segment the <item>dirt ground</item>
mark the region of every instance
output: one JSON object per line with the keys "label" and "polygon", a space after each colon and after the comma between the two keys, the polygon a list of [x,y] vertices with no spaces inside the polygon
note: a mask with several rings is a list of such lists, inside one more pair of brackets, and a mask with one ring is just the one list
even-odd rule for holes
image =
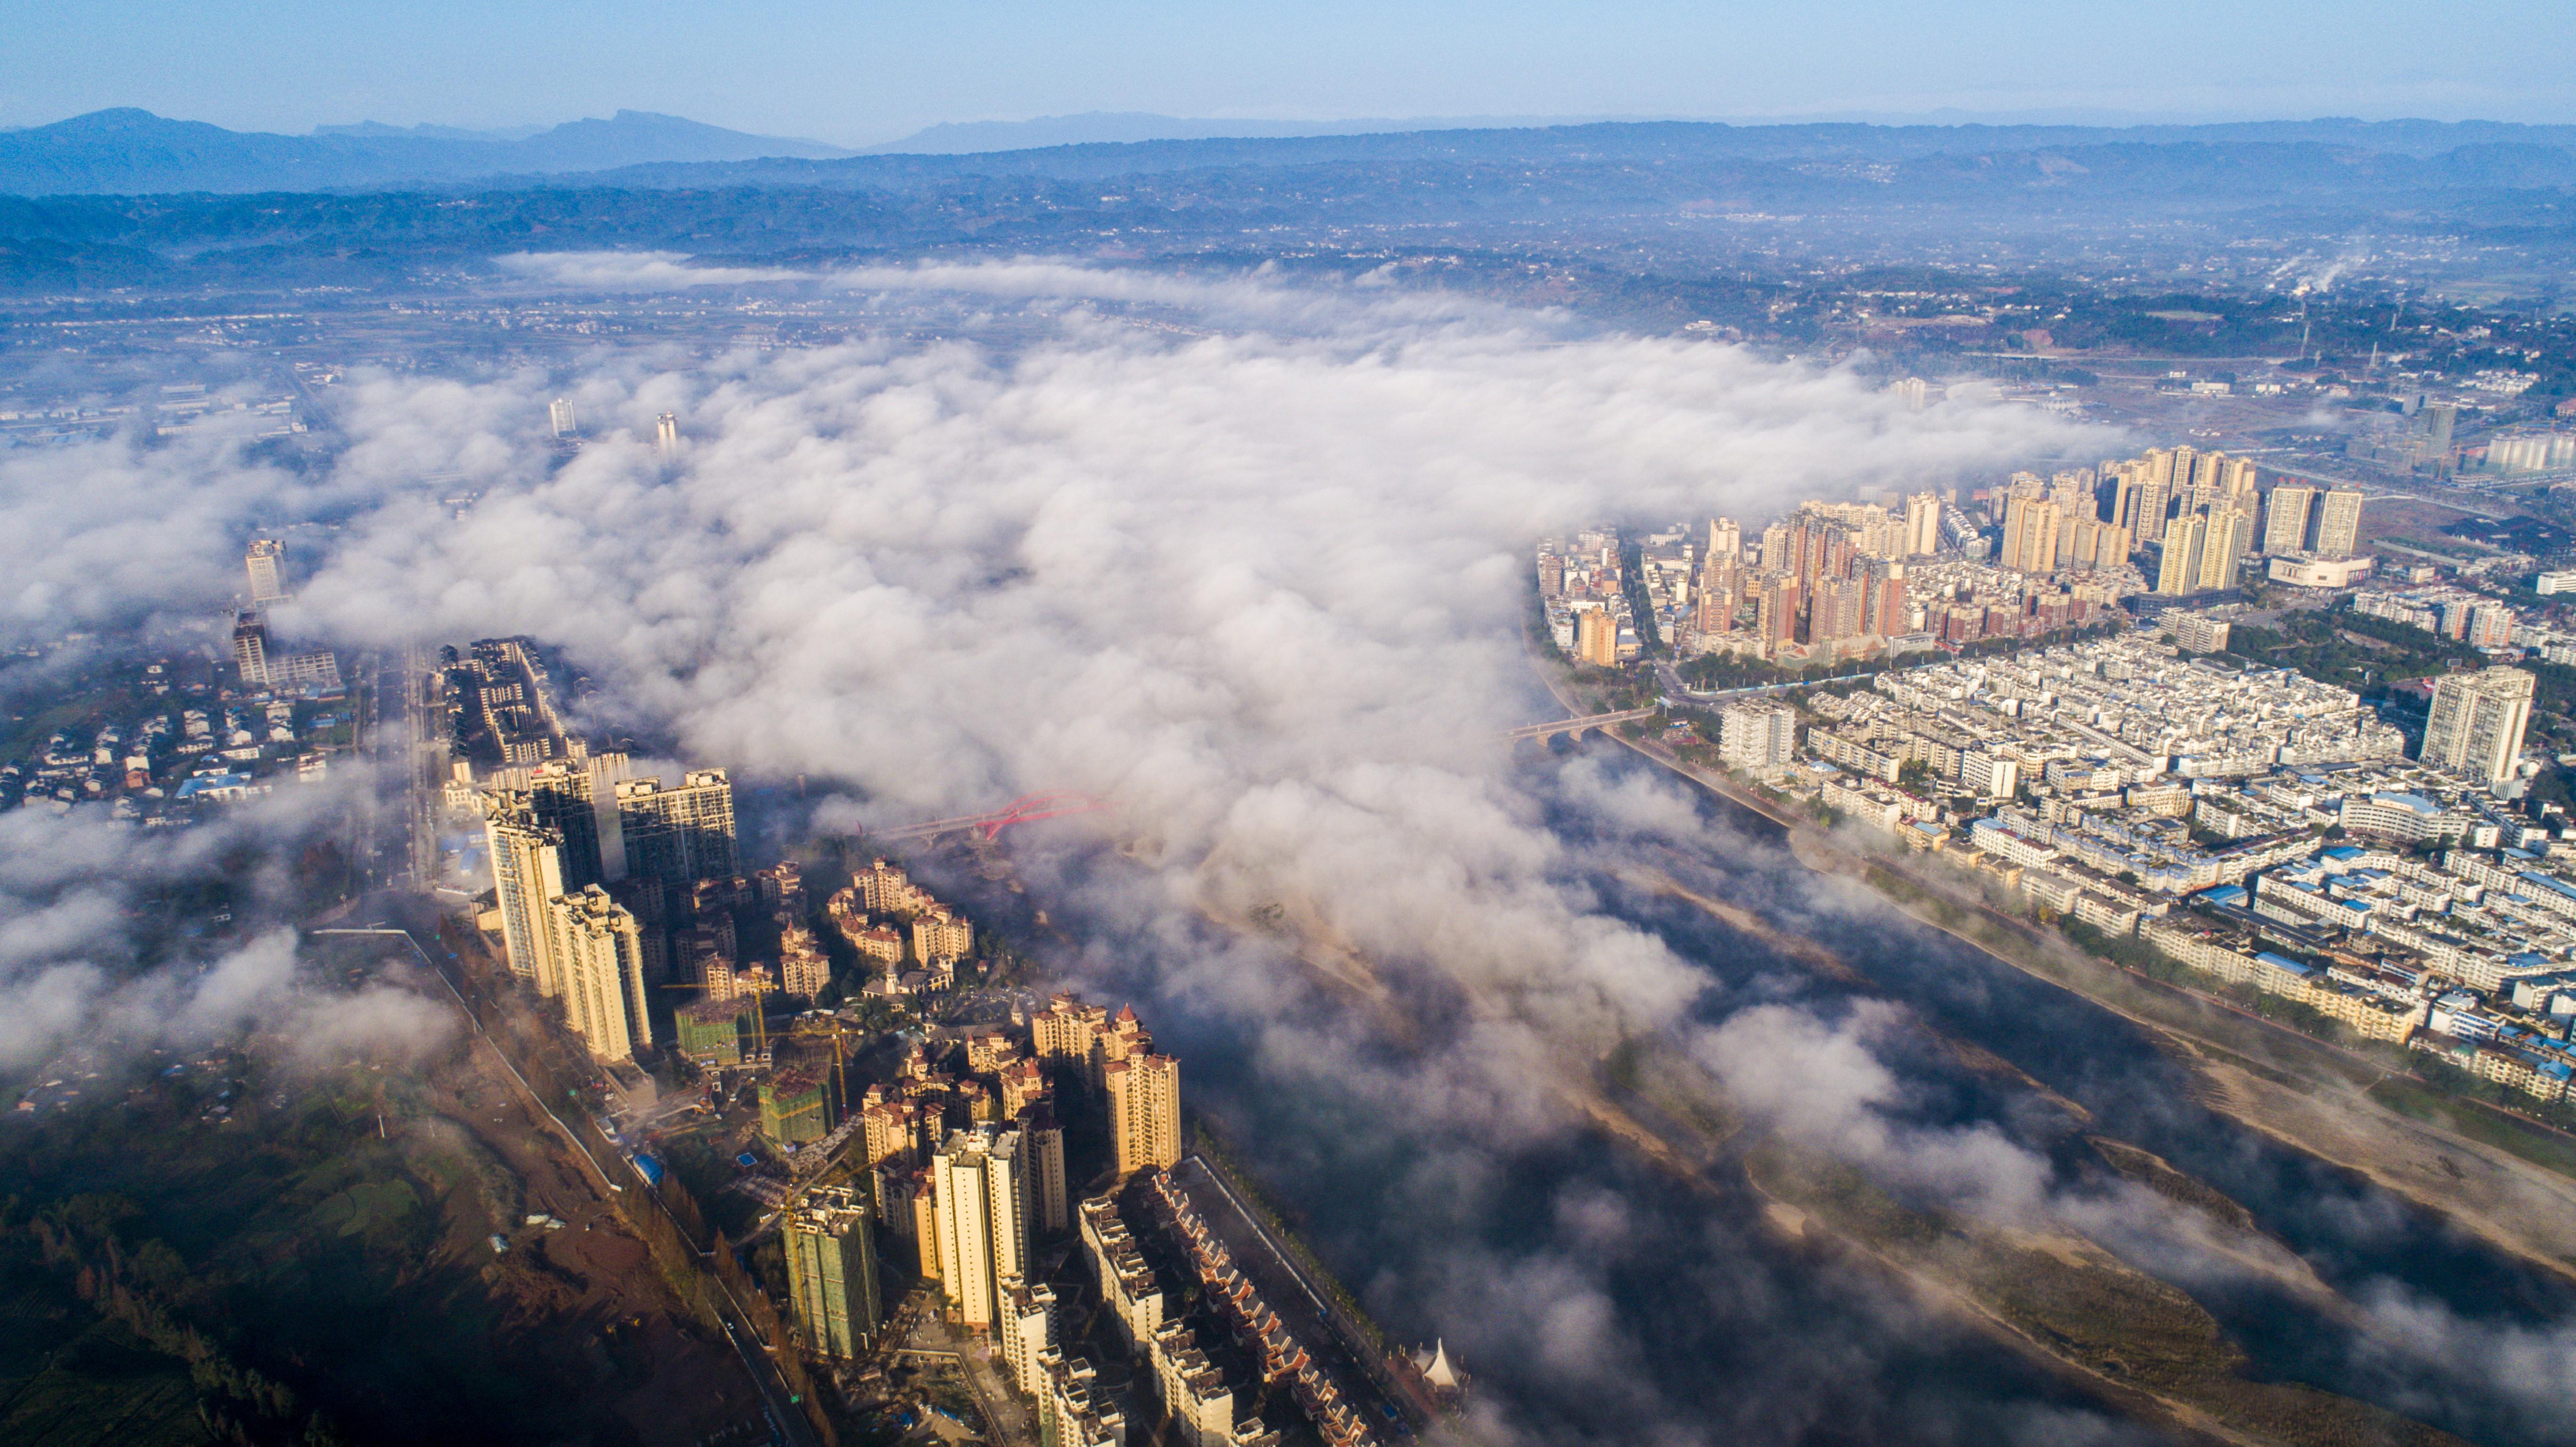
{"label": "dirt ground", "polygon": [[2500,1247],[2560,1271],[2576,1273],[2576,1182],[2434,1126],[2406,1119],[2350,1092],[2319,1087],[2313,1094],[2283,1087],[2222,1061],[2203,1060],[2198,1069],[2223,1096],[2213,1103],[2241,1122],[2294,1147],[2366,1175],[2381,1186],[2451,1218]]}
{"label": "dirt ground", "polygon": [[[492,1050],[469,1033],[428,1080],[435,1120],[414,1127],[459,1129],[516,1179],[518,1211],[476,1233],[462,1220],[441,1247],[476,1265],[496,1298],[509,1304],[514,1324],[546,1333],[590,1368],[588,1388],[647,1447],[682,1447],[759,1415],[759,1397],[726,1345],[691,1328],[642,1241],[623,1226],[588,1172],[532,1108]],[[496,1231],[510,1242],[509,1252],[495,1257],[487,1237]],[[523,1218],[541,1213],[561,1221],[562,1227],[528,1226]],[[499,1199],[490,1213],[500,1219],[512,1203]]]}

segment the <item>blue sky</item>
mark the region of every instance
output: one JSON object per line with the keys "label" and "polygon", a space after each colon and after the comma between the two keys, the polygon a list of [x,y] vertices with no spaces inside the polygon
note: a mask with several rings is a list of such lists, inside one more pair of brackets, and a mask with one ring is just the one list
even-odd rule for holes
{"label": "blue sky", "polygon": [[491,126],[551,122],[635,107],[751,130],[863,145],[941,122],[1114,110],[1261,118],[1595,115],[1778,116],[2103,111],[2163,119],[2340,116],[2576,121],[2576,31],[2565,0],[2237,0],[1798,4],[1616,0],[1582,6],[1526,0],[1321,0],[1300,4],[1202,0],[774,0],[721,6],[665,0],[406,0],[0,0],[0,125],[36,124],[115,104],[264,131],[361,120]]}

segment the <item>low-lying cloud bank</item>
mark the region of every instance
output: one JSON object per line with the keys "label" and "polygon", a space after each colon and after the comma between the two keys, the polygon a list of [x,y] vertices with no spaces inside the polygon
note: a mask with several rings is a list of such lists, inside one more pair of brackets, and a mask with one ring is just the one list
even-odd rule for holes
{"label": "low-lying cloud bank", "polygon": [[[1900,1011],[1708,999],[1713,975],[1604,907],[1584,881],[1601,863],[1549,826],[1550,808],[1578,808],[1608,831],[1689,841],[1699,824],[1677,790],[1568,766],[1534,792],[1497,735],[1545,711],[1521,645],[1531,541],[1592,518],[1764,517],[1799,497],[1948,484],[2111,450],[2118,440],[2021,407],[1957,403],[1916,414],[1844,371],[1768,362],[1742,349],[1594,333],[1568,320],[1370,283],[1288,286],[1269,275],[1180,277],[1037,262],[868,268],[835,274],[692,267],[673,255],[511,257],[518,283],[603,292],[774,284],[1015,310],[1019,345],[873,343],[684,360],[654,349],[604,350],[570,376],[359,377],[338,392],[345,447],[312,475],[247,462],[243,442],[204,434],[0,456],[0,644],[201,611],[230,592],[251,527],[327,517],[341,524],[281,623],[374,645],[528,632],[560,646],[605,685],[603,711],[696,759],[809,784],[833,820],[885,822],[969,810],[1037,788],[1110,796],[1135,869],[1088,906],[1170,1001],[1238,1021],[1276,1088],[1367,1101],[1395,1184],[1425,1214],[1493,1191],[1496,1150],[1560,1138],[1575,1118],[1556,1083],[1625,1034],[1671,1031],[1763,1122],[1914,1193],[2002,1222],[2067,1224],[2168,1254],[2191,1252],[2193,1225],[2141,1190],[2073,1190],[2000,1124],[1909,1125]],[[1715,1225],[1686,1240],[1637,1204],[1589,1186],[1558,1198],[1542,1245],[1508,1257],[1461,1240],[1426,1245],[1415,1286],[1497,1367],[1565,1400],[1617,1401],[1632,1440],[1785,1440],[1860,1410],[1848,1395],[1921,1324],[1897,1303],[1856,1302],[1828,1329],[1763,1300],[1768,1247]],[[139,891],[241,839],[300,828],[272,802],[218,829],[155,840],[85,816],[0,819],[0,1069],[31,1062],[82,1030],[191,1042],[263,1016],[329,1055],[436,1037],[415,998],[322,996],[297,981],[285,934],[163,969],[119,951],[120,916]],[[1724,1415],[1642,1378],[1618,1279],[1647,1250],[1701,1261],[1708,1290],[1799,1367]],[[1277,907],[1306,943],[1419,1006],[1434,1023],[1400,1061],[1325,1012],[1273,942],[1210,930]],[[2566,1355],[2561,1336],[2480,1326],[2392,1290],[2371,1307],[2407,1360],[2447,1359],[2473,1338],[2514,1365],[2506,1395]],[[1986,1425],[2005,1441],[2104,1441],[2122,1432],[2077,1409],[2032,1405]],[[545,399],[569,395],[592,437],[569,461],[545,447]],[[1484,1407],[1488,1432],[1534,1440],[1504,1381]],[[1747,889],[1796,892],[1801,874],[1747,857]],[[686,439],[670,458],[649,444],[665,410]]]}
{"label": "low-lying cloud bank", "polygon": [[[1454,315],[1471,308],[1291,292],[1265,283],[1138,280],[1032,265],[886,271],[885,285],[1152,294],[1239,310],[1261,296],[1322,332],[1239,331],[1187,340],[1076,307],[1053,337],[1006,356],[960,343],[736,355],[681,372],[611,357],[570,392],[606,435],[556,471],[530,445],[542,384],[362,386],[347,421],[359,440],[343,468],[375,473],[388,491],[303,594],[306,613],[348,636],[383,640],[527,630],[563,643],[635,717],[672,728],[687,754],[848,787],[883,819],[973,806],[1043,787],[1116,797],[1126,826],[1228,906],[1297,899],[1368,958],[1459,973],[1597,1032],[1668,1020],[1688,982],[1637,937],[1588,923],[1546,878],[1553,844],[1503,778],[1496,732],[1535,710],[1519,650],[1529,543],[1584,517],[1758,513],[1805,493],[1938,482],[2072,449],[2084,434],[2025,408],[1906,410],[1853,378],[1716,346],[1577,334],[1543,318]],[[454,523],[400,489],[399,468],[464,470],[483,499]],[[660,410],[678,414],[686,442],[669,466],[639,442]]]}
{"label": "low-lying cloud bank", "polygon": [[[674,257],[530,256],[512,262],[522,280],[594,290],[780,282],[1041,307],[1042,337],[1007,352],[962,341],[734,354],[686,364],[652,351],[603,352],[575,376],[363,377],[342,391],[347,447],[315,478],[249,466],[221,439],[114,443],[0,462],[1,573],[20,581],[0,626],[12,638],[193,607],[226,590],[250,521],[331,515],[344,521],[285,621],[380,645],[526,631],[559,645],[604,684],[605,710],[697,759],[838,794],[834,817],[883,822],[969,810],[1037,788],[1107,795],[1145,881],[1116,904],[1176,997],[1256,1020],[1284,997],[1275,945],[1208,946],[1200,915],[1242,920],[1271,905],[1404,997],[1463,1003],[1400,1068],[1329,1028],[1280,1026],[1264,1067],[1368,1080],[1390,1105],[1473,1150],[1563,1132],[1572,1117],[1548,1081],[1630,1033],[1685,1030],[1711,976],[1601,906],[1497,735],[1545,711],[1522,656],[1530,543],[1590,518],[1763,517],[1798,497],[1947,484],[2111,449],[2116,440],[2026,408],[1956,404],[1917,414],[1842,371],[1769,362],[1739,348],[1590,333],[1566,320],[1368,285],[1294,288],[1265,277],[1174,278],[1040,263],[872,269],[825,278],[695,272]],[[1916,1189],[2005,1220],[2105,1205],[2059,1200],[2047,1161],[1991,1128],[1913,1129],[1894,1122],[1906,1090],[1881,1048],[1900,1023],[1874,1007],[1831,1019],[1776,1004],[1739,1012],[1695,1038],[1700,1057],[1766,1121]],[[107,1019],[134,997],[179,1017],[210,1018],[279,985],[278,942],[258,940],[190,986],[81,972],[76,942],[106,921],[75,876],[150,873],[104,825],[64,858],[70,884],[0,895],[0,941],[42,939],[0,974],[27,1019]],[[1615,1377],[1623,1328],[1585,1245],[1615,1235],[1616,1201],[1560,1202],[1559,1251],[1539,1260],[1462,1265],[1447,1301],[1548,1300],[1532,1371],[1609,1386],[1666,1440],[1712,1440],[1689,1406]],[[1648,833],[1688,826],[1675,795],[1568,774],[1564,795]],[[543,447],[545,399],[568,394],[593,436],[569,461]],[[149,530],[164,553],[117,563],[130,518],[174,513],[195,526]],[[665,410],[686,439],[668,459],[648,445]],[[2029,1440],[2095,1433],[2051,1416]]]}
{"label": "low-lying cloud bank", "polygon": [[0,1072],[19,1072],[74,1044],[94,1045],[107,1055],[158,1047],[189,1049],[259,1033],[277,1041],[292,1060],[321,1063],[347,1058],[415,1059],[449,1039],[454,1024],[449,1011],[412,992],[373,983],[353,990],[313,978],[299,966],[294,929],[276,925],[237,940],[203,941],[161,914],[167,892],[219,882],[230,891],[233,912],[244,921],[279,918],[294,895],[289,864],[304,847],[326,838],[351,807],[363,807],[367,779],[344,771],[332,784],[311,785],[238,806],[216,822],[190,830],[139,832],[87,807],[63,815],[25,807],[0,814],[0,1048]]}

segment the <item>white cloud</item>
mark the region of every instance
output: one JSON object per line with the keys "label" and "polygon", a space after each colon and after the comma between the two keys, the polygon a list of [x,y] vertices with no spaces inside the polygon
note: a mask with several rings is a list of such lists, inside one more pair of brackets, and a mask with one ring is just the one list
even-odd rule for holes
{"label": "white cloud", "polygon": [[287,1042],[292,1057],[334,1060],[358,1053],[405,1059],[446,1039],[452,1024],[444,1008],[407,991],[377,985],[350,992],[310,979],[298,969],[294,931],[273,927],[228,950],[192,952],[182,940],[150,939],[155,891],[219,879],[238,891],[237,913],[244,918],[276,918],[291,892],[285,864],[368,804],[373,782],[362,771],[343,767],[325,784],[303,785],[234,806],[194,829],[146,832],[111,819],[96,805],[60,814],[25,808],[0,813],[0,1071],[25,1068],[78,1041],[119,1049],[161,1044],[196,1046],[260,1030]]}
{"label": "white cloud", "polygon": [[[833,279],[844,287],[1070,305],[1019,351],[877,342],[683,362],[651,352],[604,354],[577,377],[360,378],[345,390],[348,445],[321,483],[290,485],[209,454],[189,467],[130,440],[64,453],[55,483],[0,455],[0,523],[28,517],[60,546],[109,556],[108,520],[41,521],[46,491],[91,466],[130,477],[121,511],[208,510],[162,565],[82,593],[75,573],[21,611],[22,630],[65,627],[147,599],[168,608],[228,583],[248,517],[328,496],[345,520],[297,603],[302,618],[355,641],[390,643],[527,632],[558,644],[605,685],[605,707],[700,759],[762,777],[804,776],[840,818],[898,821],[1060,787],[1113,797],[1131,871],[1094,913],[1119,920],[1170,996],[1255,1023],[1259,1070],[1283,1091],[1327,1079],[1420,1130],[1488,1143],[1567,1127],[1559,1085],[1622,1034],[1677,1025],[1709,976],[1598,905],[1499,734],[1548,710],[1520,643],[1531,542],[1591,518],[1761,517],[1801,496],[1963,480],[2104,442],[2027,408],[1905,410],[1856,377],[1713,345],[1586,333],[1568,320],[1368,286],[1292,289],[1266,277],[1174,279],[1035,264],[866,270]],[[1866,1143],[1872,1108],[1896,1088],[1863,1036],[1780,1022],[1726,1036],[1719,1064],[1746,1093]],[[1390,1063],[1351,1029],[1273,1014],[1310,997],[1276,942],[1211,943],[1200,916],[1235,922],[1277,904],[1311,946],[1442,1012],[1415,1056]],[[1587,1272],[1542,1258],[1503,1269],[1464,1247],[1445,1300],[1464,1305],[1546,1290],[1556,1304],[1530,1360],[1555,1377],[1593,1382],[1632,1349]],[[262,944],[158,1001],[180,1019],[230,1018],[277,998],[285,956]],[[740,280],[657,256],[517,258],[519,274],[568,286],[673,285]],[[1689,821],[1676,795],[1574,770],[1567,790],[1640,832],[1673,833]],[[1837,1068],[1841,1095],[1806,1105],[1765,1095],[1744,1065],[1788,1045]],[[597,441],[557,468],[538,442],[546,398],[570,394]],[[1974,1135],[1941,1142],[1925,1169],[1958,1178],[1995,1168]],[[667,467],[637,442],[660,410],[678,413],[688,445]],[[1567,1218],[1575,1250],[1607,1250],[1619,1226],[1594,1204]],[[104,976],[41,985],[94,1014],[116,997]],[[460,472],[481,500],[454,518],[420,478]],[[25,928],[52,939],[37,892]]]}
{"label": "white cloud", "polygon": [[721,286],[814,280],[815,273],[779,268],[755,268],[693,265],[684,252],[589,252],[517,253],[494,258],[496,266],[515,276],[577,290],[609,292],[626,291],[662,291],[704,286]]}

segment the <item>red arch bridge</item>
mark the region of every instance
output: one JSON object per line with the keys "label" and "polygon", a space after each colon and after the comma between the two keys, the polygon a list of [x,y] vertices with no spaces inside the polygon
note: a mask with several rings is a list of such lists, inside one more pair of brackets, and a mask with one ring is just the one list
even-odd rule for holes
{"label": "red arch bridge", "polygon": [[869,832],[870,838],[887,841],[928,839],[970,830],[985,840],[993,839],[1009,826],[1109,810],[1113,807],[1108,800],[1074,791],[1056,790],[1027,794],[996,810],[982,814],[929,821]]}

